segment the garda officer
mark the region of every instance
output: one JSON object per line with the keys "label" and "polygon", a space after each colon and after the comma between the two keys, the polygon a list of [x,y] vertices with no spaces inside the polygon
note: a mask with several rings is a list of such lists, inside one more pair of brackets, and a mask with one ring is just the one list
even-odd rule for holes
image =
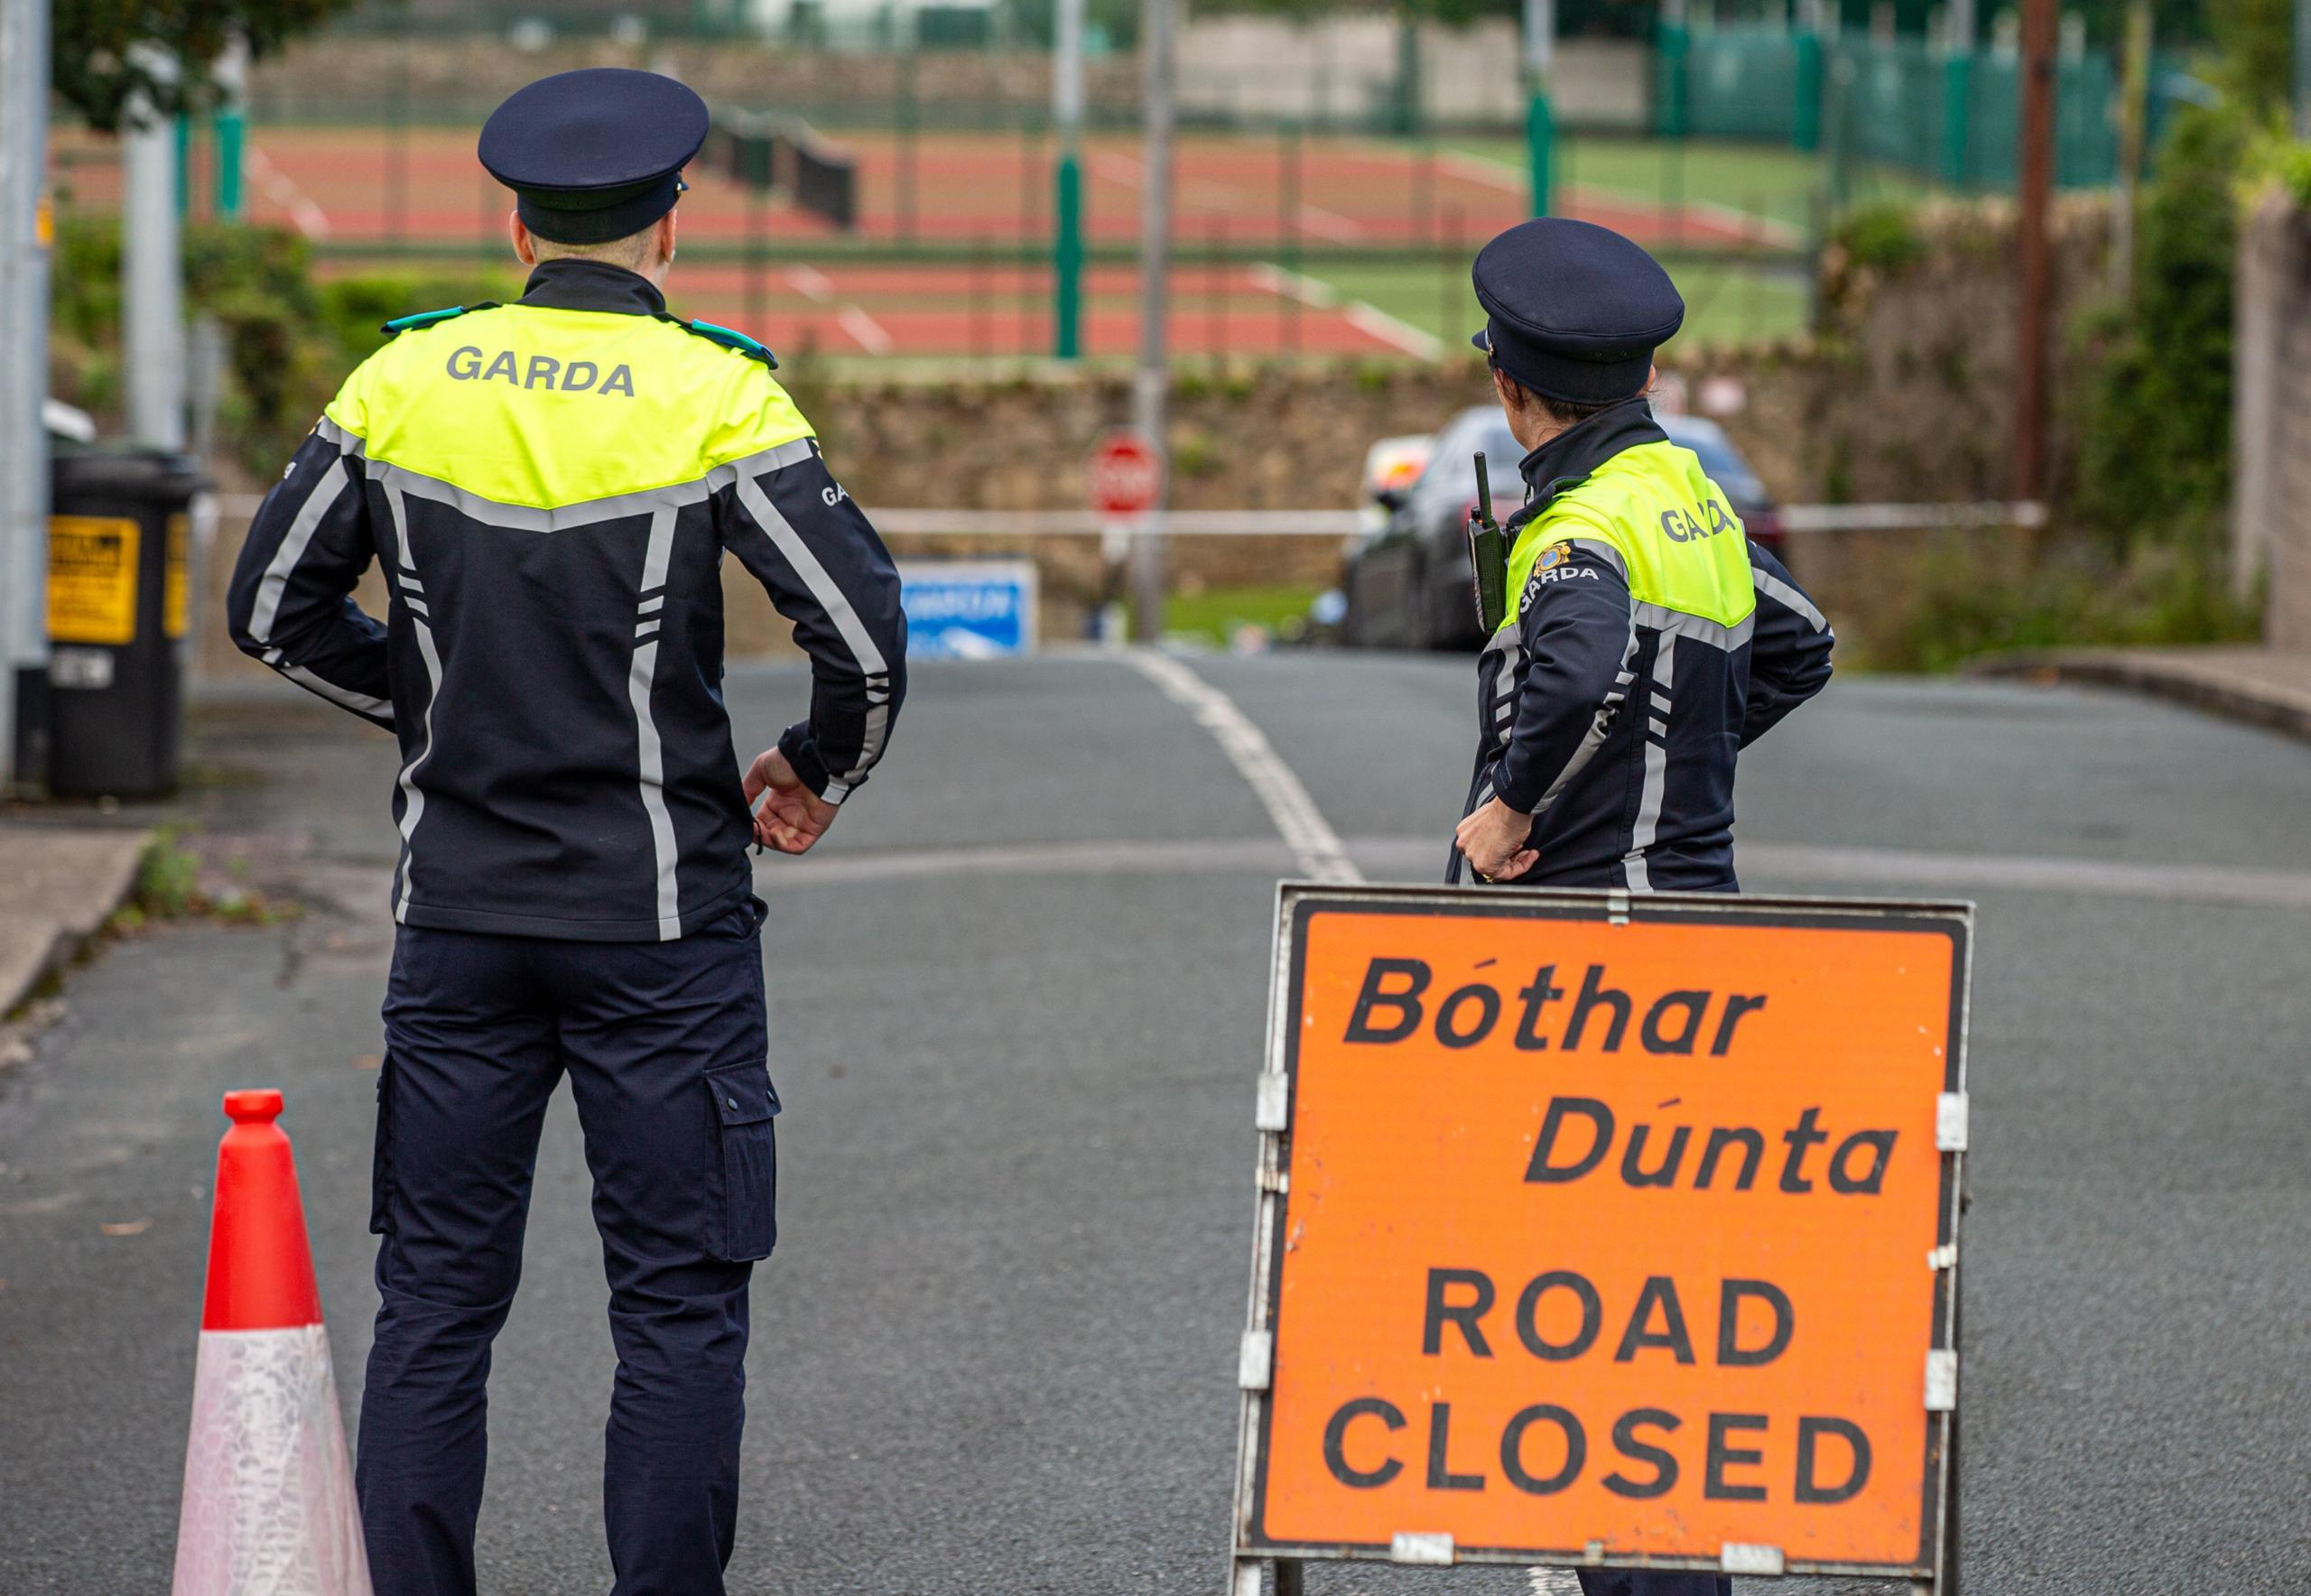
{"label": "garda officer", "polygon": [[[230,589],[230,624],[239,646],[311,691],[396,733],[404,757],[392,804],[400,833],[373,1203],[381,1301],[358,1426],[357,1486],[376,1589],[384,1596],[473,1592],[489,1350],[514,1296],[541,1119],[566,1072],[586,1140],[618,1363],[605,1447],[604,1506],[618,1595],[719,1592],[734,1538],[750,1263],[773,1250],[775,1154],[758,925],[747,844],[806,850],[880,759],[903,697],[905,630],[893,565],[871,526],[821,461],[814,435],[752,339],[665,311],[681,173],[708,133],[706,106],[682,84],[643,71],[591,69],[547,78],[512,95],[481,132],[480,162],[517,196],[510,238],[531,274],[520,301],[410,315],[348,380],[255,518]],[[731,553],[762,583],[812,661],[810,710],[740,775],[722,700],[721,558]],[[366,616],[348,595],[374,558],[388,580],[385,618]]]}
{"label": "garda officer", "polygon": [[1823,615],[1772,556],[1749,541],[1723,491],[1655,423],[1647,399],[1654,350],[1679,329],[1685,305],[1665,271],[1640,246],[1601,226],[1545,218],[1511,227],[1480,252],[1471,275],[1489,324],[1472,341],[1488,353],[1496,394],[1521,446],[1528,501],[1508,524],[1508,615],[1480,656],[1480,748],[1447,878],[1659,890],[1736,891],[1731,830],[1736,754],[1826,684],[1833,638]]}
{"label": "garda officer", "polygon": [[[1508,614],[1480,657],[1480,749],[1447,878],[1660,890],[1734,891],[1731,831],[1736,753],[1827,682],[1832,636],[1824,617],[1771,556],[1754,544],[1693,453],[1670,444],[1647,404],[1654,349],[1678,330],[1685,305],[1665,272],[1641,247],[1608,229],[1574,220],[1545,218],[1512,227],[1479,254],[1472,276],[1489,326],[1472,340],[1488,353],[1497,395],[1522,447],[1528,502],[1508,524]],[[1731,1582],[1712,1574],[1580,1572],[1588,1596],[1730,1596]]]}

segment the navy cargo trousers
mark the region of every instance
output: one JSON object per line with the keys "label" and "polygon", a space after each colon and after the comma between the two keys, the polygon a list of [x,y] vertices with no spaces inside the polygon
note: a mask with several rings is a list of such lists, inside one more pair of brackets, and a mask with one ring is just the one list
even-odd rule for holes
{"label": "navy cargo trousers", "polygon": [[735,1538],[750,1266],[775,1245],[775,1093],[767,1072],[759,901],[747,901],[701,933],[665,943],[600,943],[401,927],[384,1010],[387,1049],[379,1085],[372,1229],[382,1236],[375,1274],[381,1298],[357,1430],[357,1487],[377,1596],[473,1596],[475,1531],[486,1468],[486,1386],[492,1344],[515,1294],[542,1118],[562,1076],[569,1076],[590,1168],[617,1365],[606,1438],[603,1497],[617,1596],[717,1596]]}

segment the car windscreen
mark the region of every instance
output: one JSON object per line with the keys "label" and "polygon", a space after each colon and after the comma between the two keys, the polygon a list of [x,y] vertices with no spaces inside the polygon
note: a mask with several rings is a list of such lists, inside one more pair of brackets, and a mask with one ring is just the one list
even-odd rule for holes
{"label": "car windscreen", "polygon": [[1520,505],[1525,490],[1517,468],[1525,452],[1497,412],[1490,418],[1462,418],[1440,436],[1437,448],[1416,488],[1424,506],[1448,500],[1455,511],[1477,496],[1473,454],[1480,450],[1486,454],[1489,477],[1497,509]]}
{"label": "car windscreen", "polygon": [[1756,503],[1766,500],[1765,488],[1749,464],[1715,429],[1705,430],[1680,429],[1671,441],[1691,450],[1697,456],[1705,473],[1734,497]]}

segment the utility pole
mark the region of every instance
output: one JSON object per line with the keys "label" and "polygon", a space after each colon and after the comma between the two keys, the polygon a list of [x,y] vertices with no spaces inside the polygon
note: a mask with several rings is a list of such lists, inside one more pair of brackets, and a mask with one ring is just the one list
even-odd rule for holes
{"label": "utility pole", "polygon": [[1084,100],[1083,30],[1085,0],[1057,0],[1053,70],[1053,117],[1059,144],[1054,172],[1053,302],[1053,355],[1066,361],[1081,356],[1083,250],[1080,148]]}
{"label": "utility pole", "polygon": [[50,61],[49,0],[0,0],[0,794],[40,782],[44,774],[32,710],[43,690],[46,667],[45,573],[49,475],[43,409],[47,393],[49,215],[44,194]]}
{"label": "utility pole", "polygon": [[[179,451],[185,446],[184,384],[185,350],[181,312],[181,268],[175,142],[171,121],[155,111],[149,97],[140,91],[127,103],[122,135],[123,203],[122,229],[123,349],[131,353],[125,362],[128,431],[135,444]],[[173,76],[176,62],[149,47],[143,47],[157,76]]]}
{"label": "utility pole", "polygon": [[1162,475],[1156,505],[1131,546],[1134,640],[1151,643],[1161,638],[1167,580],[1164,528],[1169,487],[1166,413],[1169,381],[1167,339],[1170,200],[1174,113],[1172,76],[1173,29],[1176,0],[1147,0],[1142,8],[1140,44],[1144,71],[1144,136],[1140,253],[1141,343],[1133,391],[1133,426],[1155,448]]}
{"label": "utility pole", "polygon": [[1555,129],[1550,88],[1554,49],[1555,0],[1524,0],[1524,48],[1528,92],[1527,127],[1532,214],[1536,218],[1550,215],[1553,198],[1553,151]]}
{"label": "utility pole", "polygon": [[2048,223],[2052,190],[2057,0],[2022,0],[2020,36],[2022,115],[2018,168],[2018,306],[2016,367],[2016,497],[2027,501],[2041,499],[2046,488],[2049,379],[2049,327],[2052,279]]}
{"label": "utility pole", "polygon": [[2131,300],[2139,181],[2144,156],[2154,22],[2150,0],[2130,0],[2124,36],[2121,88],[2118,190],[2111,214],[2111,279],[2112,297],[2123,304]]}

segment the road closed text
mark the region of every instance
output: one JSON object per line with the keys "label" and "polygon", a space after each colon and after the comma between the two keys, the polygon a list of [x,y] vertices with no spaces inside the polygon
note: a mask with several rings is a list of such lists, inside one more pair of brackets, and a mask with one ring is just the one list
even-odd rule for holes
{"label": "road closed text", "polygon": [[1963,931],[1923,915],[1887,923],[1796,912],[1781,924],[1740,900],[1667,910],[1634,904],[1623,923],[1573,905],[1522,911],[1499,895],[1434,896],[1399,913],[1323,909],[1303,916],[1286,1013],[1292,1088],[1273,1202],[1274,1336],[1248,1536],[1266,1545],[1387,1549],[1403,1534],[1450,1535],[1455,1546],[1510,1561],[1515,1551],[1712,1565],[1724,1545],[1777,1547],[1790,1564],[1916,1571],[1929,1543],[1938,1432],[1927,1397],[1952,1177],[1936,1127],[1951,1080]]}
{"label": "road closed text", "polygon": [[[1464,1418],[1456,1433],[1453,1402],[1409,1393],[1404,1401],[1367,1395],[1341,1402],[1323,1429],[1324,1466],[1341,1485],[1360,1490],[1387,1486],[1410,1467],[1423,1469],[1428,1490],[1473,1492],[1499,1488],[1541,1498],[1563,1491],[1593,1471],[1602,1490],[1635,1501],[1669,1496],[1687,1474],[1698,1472],[1703,1499],[1831,1504],[1847,1500],[1866,1487],[1871,1467],[1872,1443],[1861,1424],[1838,1415],[1721,1411],[1689,1415],[1657,1405],[1584,1416],[1582,1359],[1596,1359],[1627,1366],[1654,1357],[1688,1367],[1704,1359],[1722,1369],[1759,1369],[1787,1356],[1796,1332],[1796,1314],[1787,1293],[1768,1281],[1726,1278],[1713,1283],[1706,1318],[1669,1276],[1647,1276],[1630,1303],[1612,1303],[1577,1270],[1545,1270],[1506,1292],[1481,1269],[1432,1267],[1427,1275],[1421,1320],[1423,1358],[1527,1359],[1534,1368],[1523,1382],[1536,1396],[1483,1434]],[[1759,1440],[1778,1422],[1793,1431],[1787,1477],[1768,1477]]]}

